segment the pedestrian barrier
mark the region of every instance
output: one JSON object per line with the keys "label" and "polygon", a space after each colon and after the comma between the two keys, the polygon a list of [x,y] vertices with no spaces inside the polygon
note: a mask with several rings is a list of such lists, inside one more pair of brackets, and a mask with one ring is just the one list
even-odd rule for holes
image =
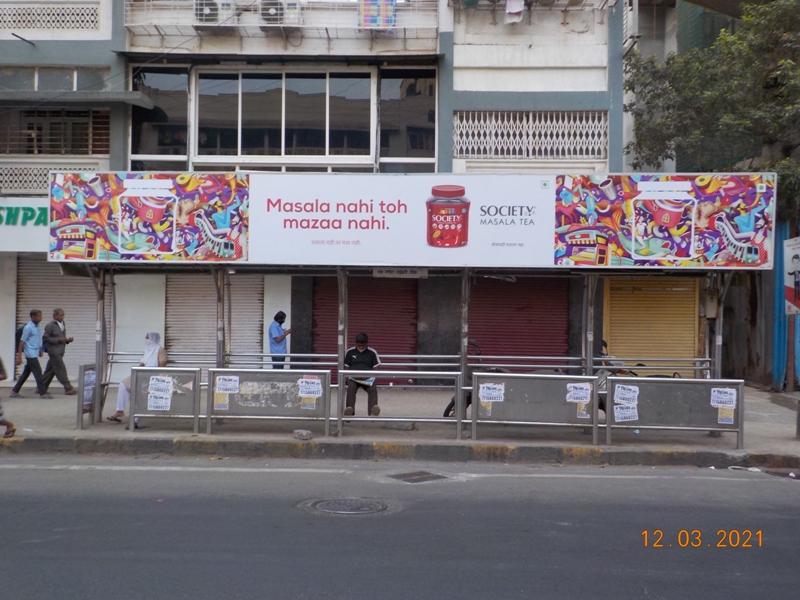
{"label": "pedestrian barrier", "polygon": [[132,369],[129,429],[133,431],[136,418],[150,417],[169,418],[192,418],[194,422],[194,433],[199,433],[201,387],[200,382],[201,368],[135,367]]}
{"label": "pedestrian barrier", "polygon": [[[364,380],[372,378],[391,379],[431,379],[452,380],[454,383],[457,401],[456,410],[456,439],[462,439],[462,418],[463,410],[461,406],[463,379],[461,372],[445,371],[395,371],[379,370],[365,371],[349,370],[342,371],[338,384],[337,432],[340,436],[343,432],[345,399],[345,381],[350,378]],[[452,418],[421,416],[383,417],[369,416],[365,417],[347,416],[347,421],[401,422],[437,422],[452,423]]]}
{"label": "pedestrian barrier", "polygon": [[211,434],[212,419],[216,418],[237,419],[309,420],[324,420],[325,436],[330,435],[330,390],[331,372],[327,370],[271,369],[210,369],[207,396],[206,433]]}
{"label": "pedestrian barrier", "polygon": [[478,400],[472,402],[472,440],[477,439],[478,423],[513,425],[535,425],[565,427],[583,426],[592,428],[592,443],[598,444],[598,425],[597,412],[598,402],[596,378],[587,376],[493,373],[475,371],[473,375],[472,398]]}
{"label": "pedestrian barrier", "polygon": [[743,422],[744,408],[744,380],[610,377],[608,381],[608,395],[606,403],[606,444],[611,445],[612,429],[663,429],[667,430],[732,431],[737,433],[737,449],[743,448],[744,440]]}
{"label": "pedestrian barrier", "polygon": [[95,390],[97,383],[97,375],[96,366],[93,362],[92,364],[83,364],[79,366],[79,370],[77,392],[77,429],[84,429],[84,414],[90,414],[90,424],[95,422],[94,414],[95,396]]}

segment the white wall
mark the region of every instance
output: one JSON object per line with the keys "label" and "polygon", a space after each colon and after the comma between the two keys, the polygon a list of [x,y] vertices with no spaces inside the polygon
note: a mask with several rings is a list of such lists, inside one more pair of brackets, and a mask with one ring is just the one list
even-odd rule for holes
{"label": "white wall", "polygon": [[[268,331],[269,327],[274,320],[274,315],[279,311],[283,311],[287,316],[284,328],[291,328],[292,324],[291,303],[291,283],[292,277],[289,275],[265,275],[264,282],[264,352],[269,354],[269,348]],[[291,333],[287,339],[287,349],[291,354]],[[270,363],[270,359],[266,359],[264,363]]]}
{"label": "white wall", "polygon": [[12,386],[14,382],[14,356],[13,352],[16,317],[17,267],[16,253],[0,253],[0,355],[9,378],[0,383],[2,387]]}
{"label": "white wall", "polygon": [[[115,351],[127,351],[144,353],[144,336],[151,331],[160,333],[163,346],[165,335],[166,287],[166,276],[162,274],[124,274],[115,276],[116,320]],[[111,376],[112,381],[117,382],[130,374],[131,365],[113,365]]]}
{"label": "white wall", "polygon": [[570,12],[565,25],[561,11],[534,11],[528,25],[528,11],[523,12],[523,22],[515,25],[503,24],[503,12],[499,10],[493,25],[491,11],[479,10],[466,10],[454,26],[454,89],[466,91],[534,92],[561,91],[603,91],[607,89],[607,16],[605,12],[589,10]]}

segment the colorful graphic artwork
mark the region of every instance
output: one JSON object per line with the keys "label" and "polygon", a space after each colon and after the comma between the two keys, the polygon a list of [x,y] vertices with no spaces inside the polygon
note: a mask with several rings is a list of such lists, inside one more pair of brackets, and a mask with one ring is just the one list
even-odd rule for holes
{"label": "colorful graphic artwork", "polygon": [[784,240],[783,247],[784,264],[783,265],[785,310],[785,314],[790,315],[795,315],[800,314],[800,237]]}
{"label": "colorful graphic artwork", "polygon": [[248,175],[231,174],[77,173],[52,173],[50,186],[50,260],[120,261],[135,260],[247,261],[249,187]]}
{"label": "colorful graphic artwork", "polygon": [[567,266],[631,267],[636,266],[703,268],[723,267],[730,268],[771,266],[772,235],[775,200],[775,174],[697,175],[642,175],[580,176],[560,175],[556,177],[555,265]]}

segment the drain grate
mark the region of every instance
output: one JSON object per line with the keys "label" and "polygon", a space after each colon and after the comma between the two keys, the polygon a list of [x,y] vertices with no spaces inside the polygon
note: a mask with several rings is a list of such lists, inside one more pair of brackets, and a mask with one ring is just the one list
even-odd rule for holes
{"label": "drain grate", "polygon": [[402,473],[388,476],[391,478],[408,483],[421,483],[445,479],[447,477],[424,471],[417,471],[415,472]]}
{"label": "drain grate", "polygon": [[388,508],[385,503],[375,500],[352,498],[344,498],[342,499],[331,499],[315,501],[311,503],[310,508],[329,514],[354,515],[376,514],[384,511]]}

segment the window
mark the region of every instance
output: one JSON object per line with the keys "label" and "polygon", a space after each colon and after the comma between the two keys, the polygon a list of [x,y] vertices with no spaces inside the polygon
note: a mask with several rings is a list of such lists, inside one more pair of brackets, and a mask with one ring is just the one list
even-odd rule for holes
{"label": "window", "polygon": [[99,109],[60,109],[56,108],[40,109],[27,109],[19,108],[0,112],[0,154],[52,155],[105,155],[109,154],[110,130],[110,111]]}
{"label": "window", "polygon": [[0,90],[9,91],[102,91],[107,89],[106,82],[110,74],[109,69],[80,67],[76,68],[52,67],[7,67],[0,69]]}
{"label": "window", "polygon": [[132,107],[131,152],[134,158],[138,155],[171,155],[183,157],[187,156],[187,114],[188,92],[188,71],[184,68],[161,69],[153,68],[134,68],[132,74],[133,90],[143,92],[152,100],[155,106],[150,110],[136,106]]}

